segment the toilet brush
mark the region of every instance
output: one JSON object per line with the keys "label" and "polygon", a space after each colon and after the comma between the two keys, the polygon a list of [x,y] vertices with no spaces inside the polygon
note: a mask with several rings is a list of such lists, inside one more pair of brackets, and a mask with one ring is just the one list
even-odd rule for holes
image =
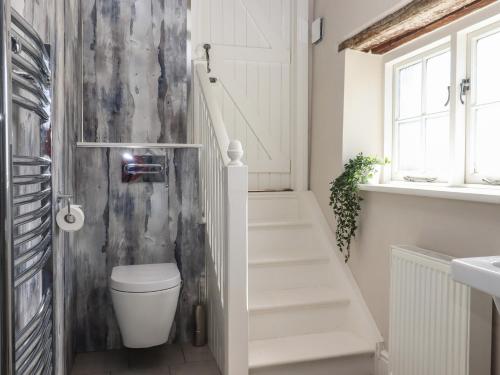
{"label": "toilet brush", "polygon": [[204,305],[202,302],[202,291],[201,282],[199,283],[198,304],[194,308],[194,319],[195,327],[193,345],[196,347],[200,347],[206,345],[207,336],[206,317],[206,310]]}

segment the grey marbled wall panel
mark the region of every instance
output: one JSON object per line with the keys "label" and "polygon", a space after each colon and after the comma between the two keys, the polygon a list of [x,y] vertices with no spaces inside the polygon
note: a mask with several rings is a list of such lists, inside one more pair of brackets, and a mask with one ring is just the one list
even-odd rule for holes
{"label": "grey marbled wall panel", "polygon": [[82,2],[83,31],[84,97],[85,109],[83,127],[83,140],[90,142],[186,143],[187,111],[187,27],[187,0],[89,0]]}
{"label": "grey marbled wall panel", "polygon": [[[170,340],[185,342],[190,341],[193,327],[192,318],[192,307],[197,300],[199,283],[204,271],[203,232],[200,222],[198,195],[198,150],[193,149],[163,150],[134,150],[102,148],[83,148],[77,150],[77,201],[85,207],[86,225],[77,237],[76,257],[77,293],[77,351],[91,351],[121,348],[121,341],[110,297],[108,281],[112,268],[118,265],[143,264],[167,262],[176,262],[181,272],[184,284]],[[139,183],[125,184],[121,182],[121,159],[124,152],[139,154],[167,155],[169,188],[163,183]]]}

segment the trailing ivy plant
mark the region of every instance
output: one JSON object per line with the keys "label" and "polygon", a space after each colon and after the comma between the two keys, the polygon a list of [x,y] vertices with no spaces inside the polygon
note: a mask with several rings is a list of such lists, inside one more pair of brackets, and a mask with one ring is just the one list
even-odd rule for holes
{"label": "trailing ivy plant", "polygon": [[330,205],[333,209],[337,224],[336,233],[336,239],[339,250],[344,254],[346,263],[349,261],[350,255],[351,240],[355,237],[357,228],[357,220],[361,207],[362,198],[359,193],[359,184],[367,183],[370,178],[374,175],[377,165],[383,165],[389,163],[387,159],[383,161],[373,157],[368,157],[360,153],[355,158],[351,159],[345,164],[343,173],[331,183],[331,188]]}

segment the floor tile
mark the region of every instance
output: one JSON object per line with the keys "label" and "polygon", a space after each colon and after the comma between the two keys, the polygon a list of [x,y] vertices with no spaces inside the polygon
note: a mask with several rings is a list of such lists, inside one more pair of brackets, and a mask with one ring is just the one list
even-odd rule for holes
{"label": "floor tile", "polygon": [[[197,348],[188,345],[168,345],[149,349],[129,350],[78,354],[75,360],[75,365],[71,375],[220,375],[216,364],[208,348],[209,347]],[[185,363],[186,358],[189,363]]]}
{"label": "floor tile", "polygon": [[113,372],[112,371],[110,375],[170,375],[170,372],[168,368],[163,368],[165,369],[147,369],[143,370],[135,369],[131,369],[123,371]]}
{"label": "floor tile", "polygon": [[213,357],[208,346],[199,347],[195,347],[191,344],[184,344],[182,347],[184,355],[186,362],[190,362],[207,361],[213,360]]}
{"label": "floor tile", "polygon": [[201,361],[199,362],[193,362],[187,363],[180,365],[174,366],[170,368],[171,374],[169,375],[221,375],[215,361]]}
{"label": "floor tile", "polygon": [[72,374],[75,375],[96,375],[107,374],[112,371],[127,370],[127,355],[125,351],[110,351],[108,352],[83,353],[77,354]]}
{"label": "floor tile", "polygon": [[184,358],[181,346],[177,345],[168,345],[166,346],[156,347],[156,348],[128,350],[128,365],[129,369],[140,370],[150,370],[154,369],[158,370],[163,369],[167,369],[172,366],[184,363]]}
{"label": "floor tile", "polygon": [[111,372],[104,372],[86,371],[72,370],[71,375],[111,375]]}

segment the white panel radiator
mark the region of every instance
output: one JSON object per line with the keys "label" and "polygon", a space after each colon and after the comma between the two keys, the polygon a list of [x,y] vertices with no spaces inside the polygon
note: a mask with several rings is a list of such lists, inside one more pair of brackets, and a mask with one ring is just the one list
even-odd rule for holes
{"label": "white panel radiator", "polygon": [[390,354],[390,367],[392,375],[489,375],[491,358],[491,298],[473,290],[452,280],[450,264],[451,258],[432,252],[413,247],[401,247],[392,247],[391,264],[390,326],[389,350]]}

